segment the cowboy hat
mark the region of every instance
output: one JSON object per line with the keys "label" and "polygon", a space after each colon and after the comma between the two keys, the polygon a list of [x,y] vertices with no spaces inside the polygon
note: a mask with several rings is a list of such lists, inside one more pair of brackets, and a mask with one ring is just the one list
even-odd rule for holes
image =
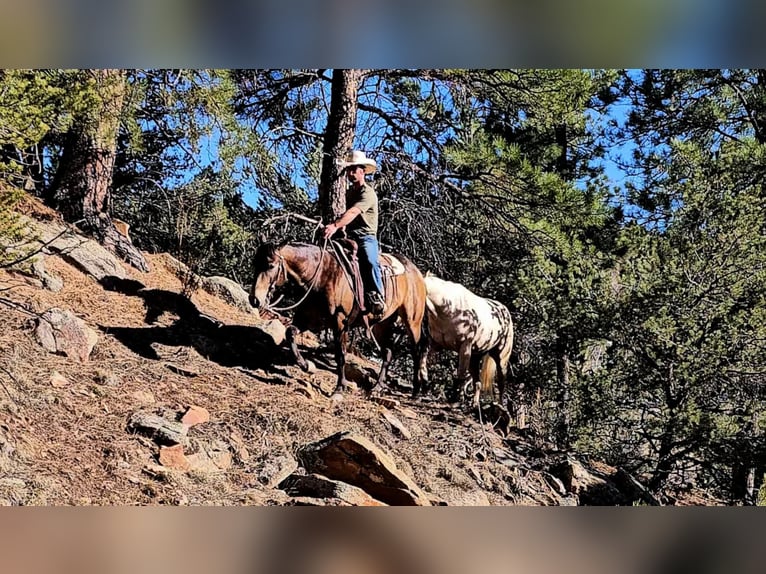
{"label": "cowboy hat", "polygon": [[346,155],[345,160],[339,161],[339,164],[341,171],[351,166],[363,166],[366,174],[372,174],[378,169],[375,160],[366,157],[365,152],[358,150],[349,150]]}

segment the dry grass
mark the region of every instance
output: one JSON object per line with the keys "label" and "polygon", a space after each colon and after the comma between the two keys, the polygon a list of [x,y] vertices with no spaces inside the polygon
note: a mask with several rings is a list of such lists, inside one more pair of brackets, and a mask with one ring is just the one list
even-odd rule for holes
{"label": "dry grass", "polygon": [[[145,324],[146,310],[143,298],[105,289],[99,283],[54,256],[46,259],[47,270],[63,278],[64,288],[58,293],[47,291],[18,275],[0,271],[0,286],[14,286],[2,295],[30,310],[26,313],[0,304],[0,430],[0,504],[102,505],[193,504],[239,505],[285,503],[285,494],[266,487],[258,480],[260,467],[271,458],[292,453],[301,445],[344,429],[358,432],[390,452],[399,465],[435,499],[451,498],[456,490],[477,490],[477,484],[463,468],[487,448],[486,435],[499,446],[501,441],[497,435],[481,433],[476,422],[464,418],[461,428],[440,414],[439,405],[413,404],[401,394],[397,399],[417,412],[417,419],[397,415],[413,434],[411,441],[400,438],[380,415],[380,406],[355,393],[338,405],[327,397],[334,384],[334,373],[323,370],[308,376],[289,364],[268,369],[243,370],[205,358],[195,345],[173,344],[173,340],[156,341],[150,346],[156,356],[149,358],[113,334],[122,328],[140,334],[177,325],[180,317],[171,306],[151,325]],[[232,447],[233,464],[226,472],[210,473],[168,471],[157,465],[158,447],[153,442],[125,429],[130,415],[140,409],[180,413],[190,405],[201,405],[211,412],[211,422],[190,428],[190,450],[219,440]],[[88,363],[82,364],[44,351],[33,339],[34,316],[54,306],[70,310],[99,332],[99,341]],[[198,310],[226,325],[249,326],[260,321],[257,315],[243,312],[200,290],[190,298]],[[125,270],[148,289],[179,295],[183,285],[164,264],[162,255],[148,255],[152,271],[148,274]],[[494,504],[512,503],[502,488],[489,489],[487,495]],[[313,400],[298,392],[299,380],[319,391]],[[69,381],[65,386],[52,386],[51,375],[57,371]],[[532,496],[519,501],[534,504]]]}
{"label": "dry grass", "polygon": [[[145,288],[141,293],[108,289],[57,257],[46,257],[46,270],[63,278],[64,289],[54,294],[22,275],[0,270],[0,295],[17,306],[0,305],[0,489],[0,504],[105,505],[193,504],[198,505],[285,504],[288,496],[263,484],[261,477],[270,462],[293,453],[301,446],[339,431],[355,431],[385,449],[402,469],[436,501],[458,502],[481,491],[492,504],[556,504],[542,475],[524,464],[503,465],[494,454],[509,445],[489,428],[443,404],[427,401],[414,402],[400,392],[391,394],[406,411],[393,411],[413,436],[409,440],[401,437],[381,415],[381,406],[354,392],[339,404],[328,398],[336,381],[332,371],[321,369],[309,376],[290,363],[258,355],[265,352],[250,339],[260,316],[240,311],[206,292],[196,291],[188,302],[182,295],[183,284],[164,255],[146,255],[152,271],[146,275],[126,267],[127,274]],[[212,473],[171,471],[157,464],[158,446],[149,439],[126,430],[130,415],[144,409],[175,417],[191,405],[204,406],[211,414],[210,422],[190,428],[187,453],[217,444],[228,445],[233,458],[230,469]],[[37,315],[53,307],[70,310],[99,332],[99,341],[86,365],[47,352],[32,337]],[[25,202],[23,212],[39,219],[57,218],[57,214],[35,202]],[[188,318],[190,308],[218,321],[205,326]],[[299,341],[321,353],[323,340],[309,334]],[[354,361],[374,371],[378,364],[357,356]],[[69,383],[52,385],[52,373],[61,373]],[[163,312],[146,314],[150,304],[158,304]],[[260,359],[261,369],[249,365],[249,359]],[[314,398],[307,398],[305,386],[313,390]],[[331,352],[322,362],[332,364]],[[224,353],[231,347],[240,353]]]}

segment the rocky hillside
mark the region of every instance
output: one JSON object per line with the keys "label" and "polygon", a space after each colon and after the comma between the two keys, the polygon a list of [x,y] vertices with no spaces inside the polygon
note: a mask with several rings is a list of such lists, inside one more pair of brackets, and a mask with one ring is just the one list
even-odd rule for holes
{"label": "rocky hillside", "polygon": [[[146,255],[152,271],[138,273],[65,226],[41,206],[28,204],[26,210],[47,247],[25,271],[0,270],[0,499],[1,504],[36,505],[152,505],[157,504],[276,505],[299,504],[356,505],[400,504],[497,505],[651,504],[656,502],[634,479],[622,471],[555,451],[519,430],[505,436],[457,408],[431,400],[411,401],[406,394],[392,391],[374,402],[358,390],[339,403],[329,399],[334,383],[331,356],[322,340],[308,334],[300,341],[318,368],[312,375],[301,372],[279,345],[285,330],[274,317],[262,317],[242,303],[243,290],[232,282],[203,278],[191,297],[183,296],[183,266],[167,255]],[[362,387],[377,367],[374,358],[352,357],[348,376]]]}

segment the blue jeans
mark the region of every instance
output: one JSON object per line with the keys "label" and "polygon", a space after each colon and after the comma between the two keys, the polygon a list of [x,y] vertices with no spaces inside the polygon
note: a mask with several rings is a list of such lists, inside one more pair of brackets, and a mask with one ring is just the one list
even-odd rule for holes
{"label": "blue jeans", "polygon": [[358,252],[359,258],[360,269],[366,290],[376,290],[383,296],[383,282],[378,259],[379,253],[378,243],[376,237],[372,235],[367,235],[354,238],[358,244],[359,248]]}

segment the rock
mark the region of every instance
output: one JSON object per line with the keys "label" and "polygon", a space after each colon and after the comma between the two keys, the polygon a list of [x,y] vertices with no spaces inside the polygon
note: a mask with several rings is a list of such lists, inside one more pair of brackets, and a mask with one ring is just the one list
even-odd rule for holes
{"label": "rock", "polygon": [[371,396],[370,400],[385,407],[389,409],[393,409],[399,406],[399,402],[395,399],[387,397],[381,396]]}
{"label": "rock", "polygon": [[63,280],[59,277],[47,271],[43,258],[35,258],[31,265],[32,274],[39,279],[45,288],[53,292],[59,292],[63,287]]}
{"label": "rock", "polygon": [[46,248],[57,253],[64,259],[97,280],[101,279],[107,276],[114,276],[124,280],[127,275],[125,269],[119,260],[96,241],[85,237],[73,231],[74,229],[53,221],[43,223],[37,222],[32,224],[39,230],[41,242],[53,241]]}
{"label": "rock", "polygon": [[184,453],[182,445],[178,444],[171,446],[164,446],[160,447],[158,460],[165,467],[182,471],[187,471],[191,468],[191,464]]}
{"label": "rock", "polygon": [[551,474],[546,472],[541,472],[542,476],[546,483],[549,485],[556,495],[564,497],[568,495],[566,488],[562,482],[556,477]]}
{"label": "rock", "polygon": [[371,378],[365,368],[354,362],[349,356],[349,358],[344,367],[344,371],[346,380],[364,388],[371,388]]}
{"label": "rock", "polygon": [[567,492],[577,496],[581,505],[594,505],[601,506],[624,505],[630,502],[611,481],[600,473],[592,472],[581,463],[568,457],[555,466],[551,467],[550,472],[562,482]]}
{"label": "rock", "polygon": [[467,507],[476,506],[492,506],[486,494],[482,491],[474,490],[476,491],[458,492],[450,493],[446,501],[449,506],[463,506]]}
{"label": "rock", "polygon": [[250,454],[247,448],[244,440],[241,434],[235,429],[231,431],[230,440],[235,453],[242,463],[247,463],[250,459]]}
{"label": "rock", "polygon": [[191,466],[191,470],[207,473],[223,472],[229,469],[232,464],[232,458],[230,453],[226,450],[215,450],[201,450],[200,452],[188,455],[187,458]]}
{"label": "rock", "polygon": [[386,409],[382,407],[381,412],[382,417],[390,424],[395,434],[397,434],[402,437],[406,439],[411,439],[412,437],[411,433],[395,415]]}
{"label": "rock", "polygon": [[430,506],[429,499],[409,477],[398,469],[391,457],[363,437],[346,432],[341,432],[316,442],[306,445],[298,450],[298,458],[302,466],[310,473],[315,473],[359,487],[376,499],[389,505],[407,505]]}
{"label": "rock", "polygon": [[138,402],[145,405],[150,405],[156,402],[154,395],[150,391],[137,390],[139,391],[134,391],[131,395],[132,398]]}
{"label": "rock", "polygon": [[196,406],[190,406],[182,417],[181,422],[188,426],[192,426],[204,423],[209,422],[210,418],[209,412],[204,407]]}
{"label": "rock", "polygon": [[286,455],[280,455],[266,459],[259,465],[260,467],[257,471],[258,481],[264,485],[273,488],[277,487],[286,477],[294,473],[298,468],[298,463],[293,457]]}
{"label": "rock", "polygon": [[68,386],[69,382],[67,378],[62,375],[57,371],[53,371],[51,375],[50,382],[53,387],[58,388],[63,388]]}
{"label": "rock", "polygon": [[131,417],[128,426],[129,430],[140,433],[153,439],[159,444],[171,446],[177,444],[186,444],[187,440],[187,431],[189,427],[180,422],[172,421],[152,413],[148,413],[143,411],[137,411]]}
{"label": "rock", "polygon": [[249,304],[249,295],[239,283],[225,277],[215,276],[201,278],[201,286],[204,290],[213,295],[218,297],[227,303],[247,313],[253,313],[258,312]]}
{"label": "rock", "polygon": [[199,372],[195,369],[180,366],[173,363],[166,363],[165,366],[174,373],[179,374],[183,376],[192,378],[198,376]]}
{"label": "rock", "polygon": [[336,498],[301,497],[295,497],[288,500],[283,506],[309,506],[326,507],[330,506],[335,507],[339,506],[344,507],[352,506],[350,504]]}
{"label": "rock", "polygon": [[279,488],[283,490],[292,496],[318,498],[335,498],[354,506],[386,506],[385,504],[375,499],[362,489],[341,481],[333,480],[317,474],[302,475],[298,474],[292,474],[279,483]]}
{"label": "rock", "polygon": [[617,487],[629,498],[633,501],[641,501],[646,504],[652,506],[662,506],[661,502],[647,487],[642,484],[625,470],[620,467],[611,477]]}
{"label": "rock", "polygon": [[99,369],[95,375],[94,379],[97,384],[102,385],[113,388],[116,388],[122,385],[122,381],[121,377],[113,373],[105,371]]}
{"label": "rock", "polygon": [[411,419],[415,419],[419,418],[417,413],[413,410],[408,407],[396,406],[396,410],[406,417]]}
{"label": "rock", "polygon": [[267,335],[274,343],[277,346],[281,345],[285,340],[286,330],[285,326],[279,321],[275,319],[272,319],[252,326]]}
{"label": "rock", "polygon": [[98,340],[98,334],[86,325],[84,321],[68,311],[56,308],[52,308],[44,313],[37,321],[35,335],[42,346],[51,353],[63,353],[68,357],[83,363],[87,362],[92,351]]}
{"label": "rock", "polygon": [[119,233],[123,236],[130,241],[129,230],[130,226],[128,223],[113,217],[111,221],[118,233]]}
{"label": "rock", "polygon": [[302,331],[297,336],[297,342],[301,347],[309,349],[316,349],[321,346],[321,342],[317,336],[317,335],[310,331]]}
{"label": "rock", "polygon": [[296,380],[295,390],[300,394],[304,395],[311,400],[316,400],[316,392],[313,387],[309,384],[301,380]]}
{"label": "rock", "polygon": [[0,506],[20,506],[25,504],[30,496],[30,491],[29,487],[25,481],[20,479],[9,477],[2,477],[0,480]]}

